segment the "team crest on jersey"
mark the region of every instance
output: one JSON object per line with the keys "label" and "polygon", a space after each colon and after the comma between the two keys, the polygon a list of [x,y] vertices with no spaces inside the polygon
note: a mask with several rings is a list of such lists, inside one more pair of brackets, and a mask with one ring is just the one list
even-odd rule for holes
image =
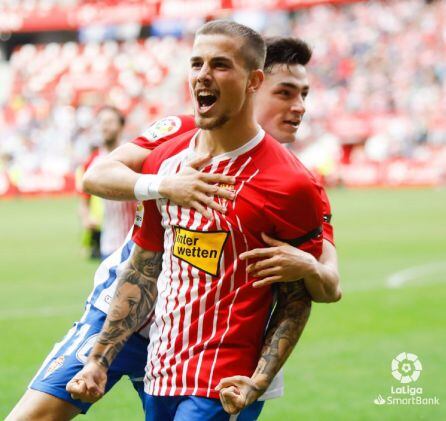
{"label": "team crest on jersey", "polygon": [[219,265],[224,246],[228,236],[228,232],[224,231],[203,232],[199,231],[193,231],[182,227],[174,226],[174,234],[173,255],[195,267],[213,276],[217,276],[219,271]]}
{"label": "team crest on jersey", "polygon": [[143,133],[142,137],[146,138],[149,141],[155,141],[161,138],[171,135],[175,133],[180,129],[181,125],[181,119],[176,116],[170,116],[159,120],[154,123]]}
{"label": "team crest on jersey", "polygon": [[[215,198],[218,204],[219,203],[226,211],[227,207],[228,199],[216,196]],[[219,184],[219,187],[230,191],[234,193],[236,192],[234,185],[224,184]]]}
{"label": "team crest on jersey", "polygon": [[44,379],[45,379],[53,373],[63,365],[64,363],[65,356],[63,355],[51,362],[51,363],[48,367],[43,378]]}

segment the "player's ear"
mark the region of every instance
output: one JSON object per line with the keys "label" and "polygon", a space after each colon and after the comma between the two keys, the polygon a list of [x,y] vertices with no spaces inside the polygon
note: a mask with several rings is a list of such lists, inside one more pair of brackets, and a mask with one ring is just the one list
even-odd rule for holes
{"label": "player's ear", "polygon": [[260,88],[265,78],[263,70],[259,69],[258,69],[251,71],[247,87],[247,93],[253,94],[254,93]]}

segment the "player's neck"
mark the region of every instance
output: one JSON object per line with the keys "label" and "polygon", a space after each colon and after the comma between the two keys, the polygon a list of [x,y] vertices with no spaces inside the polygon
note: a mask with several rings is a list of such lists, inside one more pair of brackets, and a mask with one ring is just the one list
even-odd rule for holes
{"label": "player's neck", "polygon": [[209,130],[202,130],[199,135],[197,142],[196,152],[200,154],[205,154],[210,153],[212,157],[235,150],[242,146],[255,137],[259,130],[259,126],[253,116],[247,118],[244,116],[241,118],[234,118],[227,122],[220,128]]}

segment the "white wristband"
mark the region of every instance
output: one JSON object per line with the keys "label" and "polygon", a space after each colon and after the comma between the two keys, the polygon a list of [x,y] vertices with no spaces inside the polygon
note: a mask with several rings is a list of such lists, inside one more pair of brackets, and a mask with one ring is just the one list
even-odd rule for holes
{"label": "white wristband", "polygon": [[159,199],[163,197],[159,192],[159,187],[161,182],[165,176],[153,174],[146,174],[140,176],[135,184],[134,189],[134,194],[136,199],[140,201],[151,200]]}

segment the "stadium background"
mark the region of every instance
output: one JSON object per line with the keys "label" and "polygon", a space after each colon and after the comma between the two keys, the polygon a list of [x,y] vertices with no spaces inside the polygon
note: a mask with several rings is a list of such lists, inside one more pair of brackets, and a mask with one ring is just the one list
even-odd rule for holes
{"label": "stadium background", "polygon": [[[0,5],[0,319],[2,338],[0,350],[0,417],[7,414],[50,349],[82,311],[82,303],[90,289],[96,264],[83,259],[80,252],[80,231],[74,194],[74,171],[98,141],[95,113],[104,103],[116,105],[129,116],[125,136],[129,140],[156,118],[191,110],[186,81],[187,60],[194,30],[206,19],[228,16],[257,29],[266,35],[297,35],[311,44],[315,53],[309,68],[311,90],[295,150],[307,165],[320,174],[330,189],[344,294],[339,304],[314,306],[310,322],[286,369],[286,396],[267,405],[262,420],[299,419],[445,419],[444,363],[446,278],[446,73],[446,1],[411,0],[365,1],[233,0],[95,1],[81,0],[1,0]],[[423,397],[439,396],[440,406],[375,406],[373,400],[379,395],[388,396],[390,387],[399,385],[390,373],[390,360],[403,351],[416,353],[424,365],[418,385],[423,387]],[[109,395],[84,419],[141,420],[139,404],[127,380]]]}

